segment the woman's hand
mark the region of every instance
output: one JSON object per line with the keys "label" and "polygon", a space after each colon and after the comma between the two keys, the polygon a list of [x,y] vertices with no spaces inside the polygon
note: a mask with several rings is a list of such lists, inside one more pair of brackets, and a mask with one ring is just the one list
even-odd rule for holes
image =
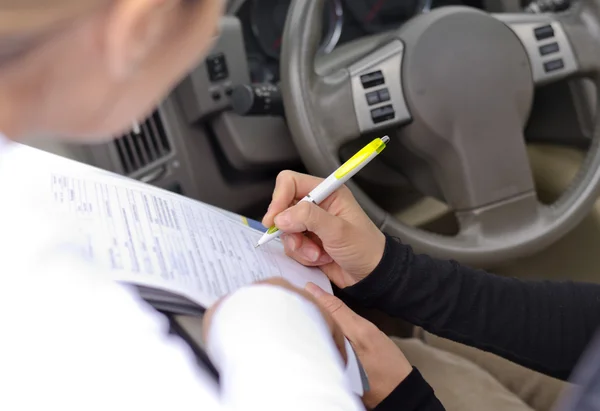
{"label": "woman's hand", "polygon": [[314,284],[309,283],[306,288],[323,308],[330,313],[352,345],[369,379],[370,389],[363,397],[363,401],[366,407],[370,409],[374,408],[395,390],[397,386],[412,372],[412,367],[402,352],[395,343],[372,323],[356,314],[339,299],[332,295],[327,293]]}
{"label": "woman's hand", "polygon": [[[347,362],[347,355],[345,345],[344,335],[342,331],[327,309],[317,302],[316,298],[306,290],[300,289],[294,286],[287,281],[279,277],[268,279],[255,284],[269,285],[282,288],[283,289],[299,295],[312,303],[318,308],[331,331],[333,340],[339,351],[345,363]],[[218,308],[228,296],[222,298],[210,307],[205,313],[203,319],[203,339],[207,342],[211,326],[213,317]]]}
{"label": "woman's hand", "polygon": [[289,171],[285,171],[279,174],[269,209],[263,220],[263,224],[268,227],[274,224],[284,233],[282,239],[287,254],[302,264],[309,266],[318,266],[338,287],[343,288],[353,285],[371,273],[379,263],[383,254],[385,243],[385,237],[364,212],[348,188],[342,187],[328,198],[319,206],[306,202],[294,205],[320,183],[323,179]]}

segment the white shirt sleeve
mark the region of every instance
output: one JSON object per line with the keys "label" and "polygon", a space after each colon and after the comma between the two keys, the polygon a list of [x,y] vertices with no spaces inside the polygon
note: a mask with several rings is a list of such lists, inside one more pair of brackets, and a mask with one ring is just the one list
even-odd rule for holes
{"label": "white shirt sleeve", "polygon": [[220,372],[222,388],[222,400],[228,409],[277,411],[284,410],[359,410],[363,409],[358,397],[353,394],[344,371],[342,359],[332,339],[330,330],[316,307],[301,297],[281,288],[265,285],[259,285],[240,290],[225,300],[215,313],[209,334],[208,351]]}
{"label": "white shirt sleeve", "polygon": [[138,410],[142,411],[187,410],[199,410],[216,411],[222,409],[217,385],[207,372],[198,367],[190,350],[179,338],[169,335],[166,320],[139,300],[134,292],[113,283],[89,277],[102,274],[73,259],[61,259],[50,266],[39,267],[37,273],[21,270],[1,271],[2,279],[0,287],[0,323],[3,329],[0,344],[0,410],[60,410],[64,411],[97,410]]}

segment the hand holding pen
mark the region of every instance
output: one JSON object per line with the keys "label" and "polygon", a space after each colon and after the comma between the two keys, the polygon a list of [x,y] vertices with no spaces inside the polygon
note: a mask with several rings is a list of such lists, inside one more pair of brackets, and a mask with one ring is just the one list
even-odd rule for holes
{"label": "hand holding pen", "polygon": [[[389,140],[388,135],[374,140],[357,153],[318,185],[298,202],[309,202],[315,204],[319,204],[327,198],[361,170],[380,153],[382,152]],[[263,245],[277,238],[281,235],[281,231],[273,224],[264,235],[259,240],[256,247]]]}

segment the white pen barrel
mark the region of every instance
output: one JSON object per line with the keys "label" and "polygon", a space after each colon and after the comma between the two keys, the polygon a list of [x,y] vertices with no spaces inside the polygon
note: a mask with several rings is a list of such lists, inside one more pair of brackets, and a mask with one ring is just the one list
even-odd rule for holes
{"label": "white pen barrel", "polygon": [[[334,192],[338,189],[367,165],[372,159],[378,155],[378,152],[373,152],[370,156],[345,175],[338,179],[336,176],[337,171],[332,174],[328,177],[322,183],[309,193],[309,196],[317,205],[323,201]],[[302,201],[306,201],[305,197]]]}
{"label": "white pen barrel", "polygon": [[259,239],[258,243],[258,246],[260,246],[279,237],[282,233],[279,229],[275,232],[270,234],[268,233],[263,234],[263,236]]}
{"label": "white pen barrel", "polygon": [[336,178],[334,173],[328,177],[312,191],[309,193],[309,197],[313,200],[314,203],[318,204],[325,200],[326,198],[343,185],[343,181]]}

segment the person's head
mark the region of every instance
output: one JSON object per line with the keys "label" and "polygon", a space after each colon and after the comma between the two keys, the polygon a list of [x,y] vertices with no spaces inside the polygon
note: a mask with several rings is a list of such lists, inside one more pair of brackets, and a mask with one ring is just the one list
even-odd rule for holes
{"label": "person's head", "polygon": [[15,139],[44,136],[53,136],[82,141],[114,137],[131,126],[134,120],[142,120],[182,77],[197,63],[217,34],[217,24],[225,0],[0,0],[0,131]]}

